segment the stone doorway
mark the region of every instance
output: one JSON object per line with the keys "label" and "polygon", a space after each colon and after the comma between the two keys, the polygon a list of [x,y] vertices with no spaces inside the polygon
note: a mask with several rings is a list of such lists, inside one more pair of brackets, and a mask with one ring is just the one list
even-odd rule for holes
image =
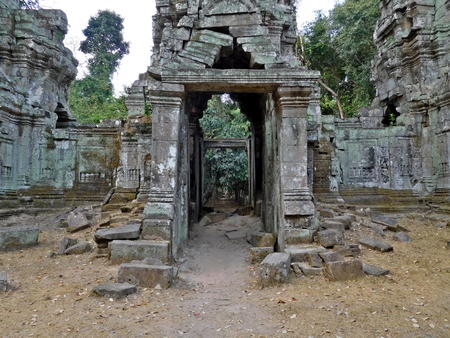
{"label": "stone doorway", "polygon": [[318,73],[301,69],[241,70],[200,69],[202,70],[163,70],[160,82],[151,78],[147,83],[149,94],[148,98],[153,108],[153,131],[151,177],[151,186],[144,224],[149,227],[164,227],[170,236],[173,254],[177,255],[178,250],[188,237],[190,192],[192,188],[190,181],[190,161],[189,138],[196,130],[195,119],[204,109],[209,95],[213,93],[232,93],[240,103],[243,111],[252,122],[255,139],[255,153],[260,152],[260,156],[255,156],[255,190],[257,195],[260,190],[262,198],[263,220],[265,231],[278,233],[278,248],[282,251],[290,235],[297,230],[310,226],[314,215],[314,205],[307,178],[307,110],[309,103],[309,98],[318,78]]}

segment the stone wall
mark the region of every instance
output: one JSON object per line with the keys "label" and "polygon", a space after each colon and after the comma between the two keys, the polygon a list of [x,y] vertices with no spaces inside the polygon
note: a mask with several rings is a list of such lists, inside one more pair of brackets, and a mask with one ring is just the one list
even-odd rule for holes
{"label": "stone wall", "polygon": [[72,54],[62,43],[67,30],[67,19],[64,13],[58,10],[26,10],[12,9],[17,2],[9,1],[0,1],[0,83],[0,208],[8,208],[20,206],[62,206],[69,203],[86,203],[103,199],[103,195],[114,185],[119,151],[119,125],[82,126],[76,123],[70,112],[67,101],[68,89],[71,82],[75,77],[77,63]]}
{"label": "stone wall", "polygon": [[[450,185],[449,159],[450,139],[450,81],[449,77],[450,33],[450,1],[440,0],[413,1],[403,0],[381,1],[382,15],[378,22],[374,37],[378,52],[373,63],[373,78],[377,91],[372,107],[362,110],[357,118],[342,120],[324,116],[321,140],[322,155],[329,156],[328,166],[330,174],[326,179],[330,188],[328,192],[338,190],[349,201],[383,202],[390,204],[389,196],[416,202],[425,195],[448,202]],[[323,162],[318,167],[323,168]]]}

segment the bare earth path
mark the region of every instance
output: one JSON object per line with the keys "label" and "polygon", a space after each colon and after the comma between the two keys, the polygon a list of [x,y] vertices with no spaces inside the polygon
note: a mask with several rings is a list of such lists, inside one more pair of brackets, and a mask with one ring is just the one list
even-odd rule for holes
{"label": "bare earth path", "polygon": [[[225,230],[240,227],[246,223],[253,223],[250,219],[231,218],[219,224],[196,229],[195,236],[186,250],[186,259],[180,270],[181,281],[175,287],[168,290],[144,289],[126,299],[117,301],[90,296],[92,288],[116,277],[118,267],[111,265],[106,258],[96,258],[94,253],[75,256],[48,256],[56,249],[59,242],[67,233],[63,230],[44,228],[39,246],[26,250],[0,254],[0,271],[6,271],[18,286],[17,290],[0,295],[0,337],[253,337],[450,337],[450,250],[446,248],[446,241],[450,240],[450,227],[440,228],[420,215],[407,215],[401,222],[410,229],[413,243],[390,242],[394,247],[394,253],[382,253],[363,249],[362,261],[391,269],[392,275],[385,277],[368,277],[355,281],[330,283],[321,278],[294,279],[289,283],[279,287],[261,290],[255,286],[252,268],[246,260],[248,245],[244,239],[230,240],[225,237]],[[92,240],[92,230],[74,235],[81,239]]]}

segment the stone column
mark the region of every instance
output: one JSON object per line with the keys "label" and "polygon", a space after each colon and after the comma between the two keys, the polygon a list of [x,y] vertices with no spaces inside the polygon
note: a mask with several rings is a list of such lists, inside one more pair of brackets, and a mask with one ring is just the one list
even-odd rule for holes
{"label": "stone column", "polygon": [[[168,84],[155,81],[149,85],[149,101],[152,106],[152,156],[150,172],[150,187],[149,200],[144,211],[143,238],[157,238],[171,241],[173,238],[177,238],[176,234],[177,228],[176,196],[178,187],[177,175],[178,169],[180,141],[180,130],[181,116],[183,109],[184,86],[175,84]],[[172,243],[173,253],[176,248],[176,243]]]}
{"label": "stone column", "polygon": [[308,186],[307,171],[307,110],[309,102],[309,97],[311,93],[311,88],[307,87],[279,87],[276,92],[277,105],[280,116],[279,137],[280,174],[281,212],[279,239],[281,248],[283,249],[290,229],[300,229],[309,227],[311,218],[315,213],[315,208],[312,199],[312,194]]}

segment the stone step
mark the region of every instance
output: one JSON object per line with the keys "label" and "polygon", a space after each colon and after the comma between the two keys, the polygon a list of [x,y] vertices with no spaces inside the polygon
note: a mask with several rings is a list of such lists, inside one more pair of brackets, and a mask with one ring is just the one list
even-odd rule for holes
{"label": "stone step", "polygon": [[149,259],[153,261],[157,261],[166,264],[170,262],[170,248],[169,241],[139,240],[134,241],[130,240],[115,240],[110,243],[111,255],[111,260],[112,264],[117,264],[139,260]]}
{"label": "stone step", "polygon": [[38,227],[32,226],[14,226],[12,227],[0,228],[0,251],[19,249],[30,247],[38,244],[39,231]]}
{"label": "stone step", "polygon": [[125,282],[144,287],[148,287],[152,288],[158,286],[158,285],[162,288],[169,288],[172,282],[173,276],[173,267],[166,265],[151,265],[141,262],[134,262],[130,263],[126,263],[121,265],[119,269],[118,276],[118,282]]}
{"label": "stone step", "polygon": [[314,230],[304,229],[285,229],[284,233],[285,241],[286,245],[290,245],[309,244],[313,242],[315,232]]}
{"label": "stone step", "polygon": [[324,247],[315,245],[310,245],[306,244],[304,245],[290,245],[285,248],[285,252],[290,254],[292,263],[293,262],[308,262],[310,253],[311,254],[316,254],[327,251]]}

